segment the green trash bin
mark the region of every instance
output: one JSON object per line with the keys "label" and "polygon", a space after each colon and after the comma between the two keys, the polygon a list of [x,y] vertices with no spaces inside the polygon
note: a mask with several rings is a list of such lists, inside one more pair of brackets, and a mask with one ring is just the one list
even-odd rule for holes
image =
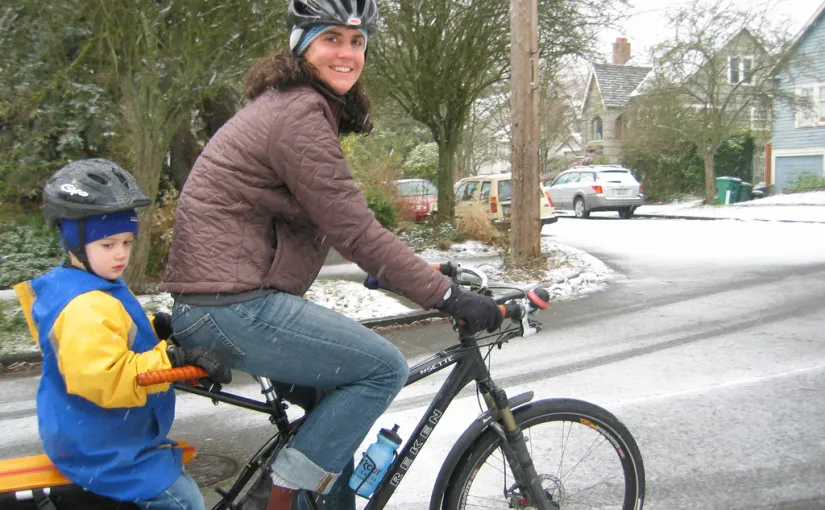
{"label": "green trash bin", "polygon": [[717,203],[722,204],[731,204],[737,201],[741,186],[741,179],[733,177],[719,177],[716,179]]}
{"label": "green trash bin", "polygon": [[752,193],[753,187],[752,183],[746,182],[741,182],[741,186],[738,195],[737,202],[741,202],[750,201],[752,197]]}

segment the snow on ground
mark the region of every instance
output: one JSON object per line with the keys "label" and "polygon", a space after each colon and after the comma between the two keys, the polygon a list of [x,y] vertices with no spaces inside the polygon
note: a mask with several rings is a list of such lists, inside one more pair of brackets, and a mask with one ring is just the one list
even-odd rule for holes
{"label": "snow on ground", "polygon": [[[542,239],[542,250],[548,257],[548,268],[539,282],[522,280],[507,281],[521,287],[544,283],[553,299],[568,299],[598,290],[613,277],[613,271],[599,260],[580,250],[546,239]],[[371,319],[397,316],[421,310],[406,306],[389,292],[369,290],[359,283],[343,280],[317,279],[307,293],[306,298],[320,305],[330,308],[359,321]],[[490,260],[475,266],[486,274],[492,283],[500,283],[502,276],[500,254],[496,249],[476,241],[455,244],[448,250],[429,249],[418,254],[430,262],[442,262],[472,258]],[[147,311],[169,311],[172,305],[172,298],[167,292],[155,295],[138,295],[138,299]]]}
{"label": "snow on ground", "polygon": [[430,248],[418,253],[419,256],[427,260],[435,261],[450,260],[469,258],[479,258],[491,256],[499,257],[500,253],[499,249],[482,242],[470,240],[462,243],[453,244],[449,250],[442,250]]}
{"label": "snow on ground", "polygon": [[814,192],[783,194],[775,195],[760,199],[734,204],[737,207],[746,206],[744,207],[755,206],[780,205],[796,205],[798,206],[813,205],[825,206],[825,191],[816,191]]}
{"label": "snow on ground", "polygon": [[[673,216],[746,220],[777,221],[825,222],[825,191],[790,194],[782,194],[760,199],[728,205],[703,205],[701,200],[696,200],[657,205],[645,205],[638,208],[636,213],[641,216]],[[615,213],[593,213],[593,216],[615,215]]]}

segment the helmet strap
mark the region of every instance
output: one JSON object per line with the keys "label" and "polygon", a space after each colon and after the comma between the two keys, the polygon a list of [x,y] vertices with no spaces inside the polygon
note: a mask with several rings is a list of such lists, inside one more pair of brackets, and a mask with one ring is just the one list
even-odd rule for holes
{"label": "helmet strap", "polygon": [[68,252],[74,255],[81,263],[86,271],[99,276],[92,269],[89,263],[85,250],[85,240],[86,220],[81,218],[78,222],[78,245],[76,246],[72,243],[64,236],[59,224],[57,226],[57,233],[62,243],[68,248]]}

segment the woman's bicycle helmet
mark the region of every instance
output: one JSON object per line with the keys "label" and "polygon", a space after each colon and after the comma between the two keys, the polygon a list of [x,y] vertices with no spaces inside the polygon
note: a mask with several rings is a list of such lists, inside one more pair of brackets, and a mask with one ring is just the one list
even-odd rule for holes
{"label": "woman's bicycle helmet", "polygon": [[374,33],[377,27],[378,15],[378,8],[375,0],[289,0],[287,18],[287,26],[289,30],[304,29],[312,25],[339,25],[363,30],[370,34]]}
{"label": "woman's bicycle helmet", "polygon": [[44,188],[43,197],[47,225],[57,228],[61,219],[81,219],[91,216],[133,209],[150,205],[152,201],[145,195],[131,175],[115,163],[104,159],[87,159],[70,163],[54,173]]}

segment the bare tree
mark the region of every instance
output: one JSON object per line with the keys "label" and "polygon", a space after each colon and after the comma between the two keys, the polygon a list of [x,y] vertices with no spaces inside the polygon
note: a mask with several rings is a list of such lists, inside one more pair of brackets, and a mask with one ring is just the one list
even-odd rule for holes
{"label": "bare tree", "polygon": [[642,96],[636,98],[634,129],[649,129],[669,131],[674,141],[686,141],[695,145],[703,158],[705,171],[705,199],[709,202],[715,199],[714,156],[721,145],[737,131],[767,123],[772,101],[793,99],[784,96],[772,86],[777,62],[785,57],[791,40],[786,29],[772,27],[766,12],[754,7],[741,9],[733,6],[725,0],[718,0],[710,4],[697,0],[691,5],[669,13],[670,38],[654,48],[654,76],[642,84]]}
{"label": "bare tree", "polygon": [[[381,3],[383,24],[380,32],[370,40],[369,59],[373,64],[370,68],[370,83],[379,98],[382,94],[397,102],[409,115],[429,128],[439,148],[438,208],[441,218],[452,218],[454,206],[452,188],[456,161],[455,157],[475,102],[489,93],[492,86],[505,83],[509,78],[509,2],[498,0],[483,2],[468,0],[392,0]],[[612,22],[617,2],[610,0],[541,0],[539,4],[539,32],[541,57],[547,61],[554,61],[564,55],[587,53],[594,43],[596,31]]]}
{"label": "bare tree", "polygon": [[[132,160],[130,167],[140,185],[151,198],[157,194],[162,169],[173,139],[194,107],[213,95],[216,90],[240,80],[253,59],[263,54],[278,36],[270,27],[284,18],[285,6],[280,2],[261,0],[231,0],[218,3],[202,0],[144,2],[140,0],[75,0],[79,21],[87,24],[93,37],[88,40],[89,58],[96,58],[98,68],[109,76],[112,86],[120,93],[124,141]],[[141,230],[127,275],[131,285],[142,286],[149,249],[149,228]],[[141,221],[150,225],[153,211],[152,207],[141,212]]]}

